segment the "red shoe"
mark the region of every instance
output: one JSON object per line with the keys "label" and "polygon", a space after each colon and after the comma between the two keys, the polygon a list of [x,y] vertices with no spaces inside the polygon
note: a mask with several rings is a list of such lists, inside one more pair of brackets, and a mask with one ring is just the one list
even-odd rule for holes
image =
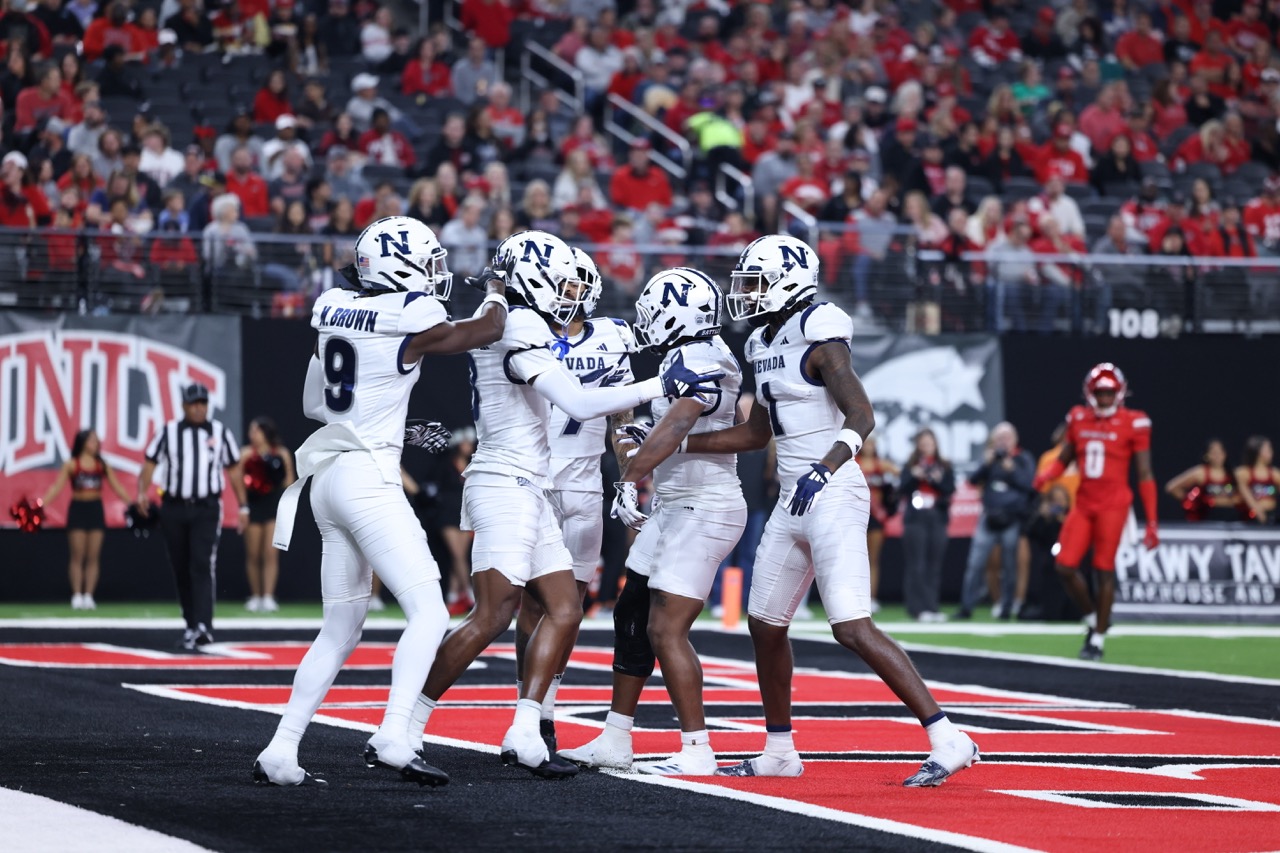
{"label": "red shoe", "polygon": [[447,605],[447,611],[451,617],[466,615],[474,606],[474,601],[470,597],[460,598]]}

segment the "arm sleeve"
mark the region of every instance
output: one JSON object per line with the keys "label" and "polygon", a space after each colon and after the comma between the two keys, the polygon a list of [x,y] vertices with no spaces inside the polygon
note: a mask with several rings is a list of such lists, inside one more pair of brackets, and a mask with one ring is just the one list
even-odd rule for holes
{"label": "arm sleeve", "polygon": [[309,362],[303,392],[303,412],[307,417],[317,421],[326,422],[325,414],[324,385],[323,371],[319,358],[313,355]]}
{"label": "arm sleeve", "polygon": [[238,463],[240,458],[239,447],[231,430],[224,425],[223,430],[223,442],[222,463],[223,467],[229,467]]}
{"label": "arm sleeve", "polygon": [[154,437],[146,449],[145,456],[147,460],[155,463],[159,462],[161,456],[165,451],[167,443],[167,425],[161,425],[160,429]]}
{"label": "arm sleeve", "polygon": [[661,379],[655,378],[636,384],[604,388],[584,389],[579,382],[555,361],[552,369],[541,374],[535,389],[546,399],[574,420],[585,421],[633,408],[656,398],[662,395]]}
{"label": "arm sleeve", "polygon": [[1133,433],[1133,448],[1134,452],[1150,450],[1151,444],[1151,430],[1152,424],[1150,418],[1144,413],[1135,413],[1132,423]]}

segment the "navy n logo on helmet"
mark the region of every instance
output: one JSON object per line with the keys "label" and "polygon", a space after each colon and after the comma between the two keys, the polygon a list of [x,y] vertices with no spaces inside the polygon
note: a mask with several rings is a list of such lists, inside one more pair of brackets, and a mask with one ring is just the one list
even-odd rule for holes
{"label": "navy n logo on helmet", "polygon": [[523,262],[527,263],[531,261],[531,255],[536,257],[536,263],[540,266],[546,266],[549,264],[553,248],[551,243],[538,244],[531,240],[527,240],[524,244],[524,253],[522,259]]}
{"label": "navy n logo on helmet", "polygon": [[393,250],[407,256],[410,252],[409,239],[409,235],[407,230],[399,230],[399,238],[398,242],[392,234],[385,232],[378,233],[376,236],[381,244],[381,257],[390,257]]}
{"label": "navy n logo on helmet", "polygon": [[663,286],[663,291],[661,301],[661,306],[668,307],[673,299],[681,306],[688,307],[688,295],[692,286],[691,282],[680,282],[679,288],[674,282],[665,282]]}
{"label": "navy n logo on helmet", "polygon": [[783,259],[783,268],[789,272],[793,266],[798,266],[802,269],[809,270],[809,260],[807,256],[807,249],[803,247],[795,249],[785,244],[781,244],[778,248]]}

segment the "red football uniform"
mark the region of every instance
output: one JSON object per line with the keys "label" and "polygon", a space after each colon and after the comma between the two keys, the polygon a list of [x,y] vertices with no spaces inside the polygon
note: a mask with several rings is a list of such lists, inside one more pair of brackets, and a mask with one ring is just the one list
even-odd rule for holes
{"label": "red football uniform", "polygon": [[1142,411],[1121,406],[1110,416],[1099,415],[1089,406],[1080,405],[1072,408],[1067,417],[1067,431],[1065,439],[1074,449],[1081,480],[1075,503],[1064,522],[1059,539],[1058,564],[1075,569],[1091,545],[1094,552],[1093,564],[1096,569],[1114,571],[1116,553],[1128,518],[1133,496],[1129,484],[1130,463],[1134,453],[1150,449],[1151,419]]}

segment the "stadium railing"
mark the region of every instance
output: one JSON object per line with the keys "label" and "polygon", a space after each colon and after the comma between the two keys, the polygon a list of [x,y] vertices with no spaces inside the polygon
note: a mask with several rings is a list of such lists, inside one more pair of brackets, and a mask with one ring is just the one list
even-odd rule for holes
{"label": "stadium railing", "polygon": [[[851,241],[849,225],[794,220],[802,240],[816,232],[822,294],[853,314],[857,332],[1034,332],[1132,337],[1170,336],[1186,332],[1280,334],[1280,258],[1221,258],[1139,255],[1056,255],[984,251],[948,256],[937,250],[916,247],[909,231],[898,226],[880,233],[878,243],[865,233]],[[80,313],[211,313],[305,317],[316,295],[335,285],[337,270],[353,261],[354,238],[251,233],[249,243],[216,247],[200,234],[0,229],[0,308]],[[729,275],[749,234],[730,246],[686,246],[692,231],[714,232],[716,223],[677,219],[682,229],[658,229],[648,243],[582,245],[597,261],[607,282],[599,311],[631,317],[639,287],[660,268],[697,266],[728,288]],[[462,284],[493,252],[489,247],[451,247],[450,265],[455,274],[454,314],[472,311],[481,296]]]}

